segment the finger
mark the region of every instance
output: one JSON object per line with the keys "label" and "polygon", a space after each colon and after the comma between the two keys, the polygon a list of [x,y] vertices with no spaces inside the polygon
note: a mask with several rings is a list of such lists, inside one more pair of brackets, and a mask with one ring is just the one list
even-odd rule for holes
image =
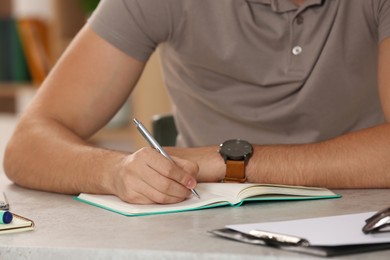
{"label": "finger", "polygon": [[122,200],[129,203],[140,204],[152,204],[155,202],[142,193],[142,191],[145,191],[147,187],[145,187],[143,181],[127,176],[127,177],[122,179],[121,183],[116,187],[116,195]]}
{"label": "finger", "polygon": [[199,167],[197,163],[182,159],[180,158],[174,157],[172,158],[177,166],[182,169],[186,173],[190,175],[184,176],[183,175],[183,179],[179,182],[181,183],[189,189],[192,189],[196,187],[197,183],[197,182],[196,178],[199,172]]}
{"label": "finger", "polygon": [[155,204],[155,202],[146,196],[141,193],[137,192],[133,190],[133,191],[126,193],[125,196],[119,198],[122,200],[129,203],[136,204],[140,204],[144,205],[151,204]]}
{"label": "finger", "polygon": [[148,189],[144,189],[141,191],[146,193],[145,194],[133,190],[133,191],[128,193],[127,196],[121,198],[123,201],[135,204],[140,204],[144,205],[151,204],[168,204],[177,203],[184,200],[180,198],[169,196],[160,192],[156,190],[150,189],[150,192],[146,192],[148,191]]}
{"label": "finger", "polygon": [[[147,198],[150,201],[144,200],[142,201],[143,205],[146,201],[149,205],[150,203],[157,204],[166,204],[177,203],[182,201],[190,195],[189,190],[177,183],[163,176],[158,173],[156,173],[152,181],[144,181],[143,179],[139,179],[139,184],[137,184],[137,188],[139,188],[139,194]],[[154,171],[153,168],[149,170]],[[164,183],[160,182],[166,182]]]}
{"label": "finger", "polygon": [[148,198],[154,202],[154,203],[161,204],[171,204],[180,202],[184,200],[189,196],[189,192],[185,191],[185,196],[181,196],[179,197],[170,195],[164,191],[164,192],[159,191],[158,189],[154,189],[152,186],[150,190],[151,192],[152,193],[148,194]]}
{"label": "finger", "polygon": [[[135,189],[141,190],[138,188],[143,186],[142,194],[146,194],[147,197],[158,203],[172,203],[184,200],[189,194],[189,190],[178,182],[167,177],[169,171],[174,168],[181,171],[174,163],[163,156],[154,149],[150,148],[142,148],[128,158],[132,164],[127,170],[134,173],[128,176],[128,178],[135,178],[135,181],[143,181],[143,183],[137,183],[138,187]],[[135,184],[129,182],[129,186]]]}
{"label": "finger", "polygon": [[196,186],[196,177],[199,171],[199,168],[197,164],[193,162],[179,158],[173,157],[172,160],[165,157],[160,153],[156,150],[152,148],[142,148],[139,152],[144,154],[141,157],[143,158],[146,164],[147,164],[157,172],[177,182],[190,189]]}
{"label": "finger", "polygon": [[155,165],[148,165],[149,167],[148,171],[151,171],[147,174],[144,174],[142,178],[144,181],[154,189],[158,191],[165,196],[174,197],[179,200],[185,199],[190,193],[189,189],[170,177],[173,173],[169,173],[172,169],[178,167],[174,163],[163,158],[163,162],[158,162],[157,160],[158,166],[157,170]]}
{"label": "finger", "polygon": [[176,203],[181,201],[185,199],[185,196],[183,197],[172,196],[165,193],[161,192],[148,183],[141,179],[132,175],[128,174],[124,180],[121,183],[120,187],[118,187],[118,197],[122,200],[130,203],[139,204],[154,204],[158,203],[161,204]]}

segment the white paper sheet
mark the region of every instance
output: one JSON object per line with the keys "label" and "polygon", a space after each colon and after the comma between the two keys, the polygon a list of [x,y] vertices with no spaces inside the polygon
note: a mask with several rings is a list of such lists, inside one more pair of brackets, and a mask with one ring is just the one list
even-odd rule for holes
{"label": "white paper sheet", "polygon": [[366,219],[373,215],[376,212],[368,212],[364,213],[354,214],[316,218],[285,221],[262,223],[256,223],[233,225],[225,226],[228,228],[239,231],[244,233],[248,233],[252,230],[266,231],[281,234],[294,236],[307,239],[312,246],[328,246],[351,245],[362,244],[385,243],[390,243],[390,232],[379,234],[370,234],[366,235],[361,231]]}

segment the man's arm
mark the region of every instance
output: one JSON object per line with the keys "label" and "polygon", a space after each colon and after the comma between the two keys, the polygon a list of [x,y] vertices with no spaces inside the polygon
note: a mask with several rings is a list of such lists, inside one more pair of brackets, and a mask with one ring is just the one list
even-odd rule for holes
{"label": "man's arm", "polygon": [[85,141],[100,128],[105,125],[125,101],[135,85],[145,64],[132,58],[110,45],[91,30],[87,25],[79,34],[54,68],[23,115],[8,145],[4,160],[4,168],[8,177],[19,185],[30,188],[63,193],[76,194],[82,192],[109,194],[115,194],[124,200],[139,203],[168,203],[182,201],[189,193],[188,188],[193,188],[196,184],[195,177],[197,170],[196,165],[176,158],[176,164],[171,163],[153,149],[149,148],[142,149],[130,155],[91,146]]}
{"label": "man's arm", "polygon": [[[390,124],[386,123],[372,128],[346,134],[330,140],[318,143],[297,145],[254,145],[254,153],[247,166],[248,182],[285,184],[294,185],[321,186],[331,188],[390,188]],[[198,162],[200,169],[198,181],[219,181],[223,179],[226,167],[222,158],[217,152],[218,146],[189,149],[172,148],[168,151],[174,155],[193,160]],[[390,119],[390,39],[381,42],[379,56],[379,91],[384,112],[388,122]]]}

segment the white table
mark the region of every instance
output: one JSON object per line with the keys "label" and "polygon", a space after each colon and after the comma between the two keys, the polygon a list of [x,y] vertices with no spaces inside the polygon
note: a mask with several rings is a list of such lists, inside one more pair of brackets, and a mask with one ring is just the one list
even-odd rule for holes
{"label": "white table", "polygon": [[[249,203],[237,208],[228,207],[172,214],[137,217],[127,217],[92,206],[74,200],[73,196],[42,192],[22,188],[12,184],[1,172],[0,177],[0,190],[5,191],[11,204],[11,210],[34,220],[37,228],[33,231],[4,235],[0,235],[0,259],[4,260],[27,259],[65,259],[246,259],[259,259],[259,257],[270,259],[311,259],[316,257],[259,246],[248,245],[216,237],[208,233],[209,230],[223,227],[228,224],[232,224],[336,215],[378,210],[388,203],[389,190],[350,190],[336,191],[342,194],[344,198],[326,200],[291,202]],[[341,259],[389,259],[390,250],[375,252],[345,256]]]}

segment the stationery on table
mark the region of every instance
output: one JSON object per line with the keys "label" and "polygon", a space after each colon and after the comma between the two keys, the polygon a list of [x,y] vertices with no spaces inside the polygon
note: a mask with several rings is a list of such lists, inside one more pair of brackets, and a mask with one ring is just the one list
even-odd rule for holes
{"label": "stationery on table", "polygon": [[7,224],[11,223],[13,219],[13,214],[6,210],[0,210],[0,224]]}
{"label": "stationery on table", "polygon": [[21,216],[14,213],[12,213],[12,221],[8,223],[2,224],[0,224],[0,235],[2,234],[20,232],[25,231],[29,231],[34,229],[34,222],[31,220]]}
{"label": "stationery on table", "polygon": [[[384,232],[380,232],[377,228],[376,232],[363,232],[363,226],[367,229],[367,225],[365,221],[369,222],[373,220],[371,217],[375,212],[362,213],[325,217],[263,223],[255,223],[232,225],[227,225],[225,228],[209,231],[215,235],[237,241],[251,244],[271,246],[280,249],[304,253],[321,256],[330,256],[357,253],[385,249],[390,249],[390,232],[385,232],[385,229],[390,225],[389,216],[382,216],[382,221],[373,221],[376,223],[381,223]],[[382,222],[387,220],[387,223]]]}
{"label": "stationery on table", "polygon": [[4,192],[2,193],[3,197],[4,198],[0,199],[0,210],[8,210],[9,208],[9,203],[6,195]]}
{"label": "stationery on table", "polygon": [[323,188],[296,186],[257,184],[241,183],[198,183],[197,190],[201,199],[192,196],[182,202],[174,204],[157,204],[149,205],[129,204],[112,195],[101,195],[81,193],[76,199],[83,202],[127,216],[135,216],[157,214],[170,213],[211,208],[223,206],[241,206],[244,202],[255,201],[279,201],[339,198],[340,196],[327,189]]}
{"label": "stationery on table", "polygon": [[[195,189],[191,189],[193,196],[179,203],[162,205],[163,204],[145,205],[133,204],[127,203],[112,195],[99,195],[82,193],[76,199],[80,201],[125,215],[130,216],[134,216],[169,213],[186,211],[203,209],[229,205],[232,206],[240,206],[245,201],[260,201],[283,200],[300,200],[315,199],[336,198],[341,197],[327,189],[310,187],[275,185],[258,184],[218,183],[202,183],[197,185],[198,193]],[[153,147],[169,160],[172,160],[169,156],[148,131],[135,117],[133,121],[140,132],[149,143]]]}
{"label": "stationery on table", "polygon": [[0,199],[0,234],[12,233],[33,230],[34,228],[34,222],[31,220],[14,213],[12,213],[8,211],[10,207],[6,196],[5,193],[2,193],[4,199]]}

